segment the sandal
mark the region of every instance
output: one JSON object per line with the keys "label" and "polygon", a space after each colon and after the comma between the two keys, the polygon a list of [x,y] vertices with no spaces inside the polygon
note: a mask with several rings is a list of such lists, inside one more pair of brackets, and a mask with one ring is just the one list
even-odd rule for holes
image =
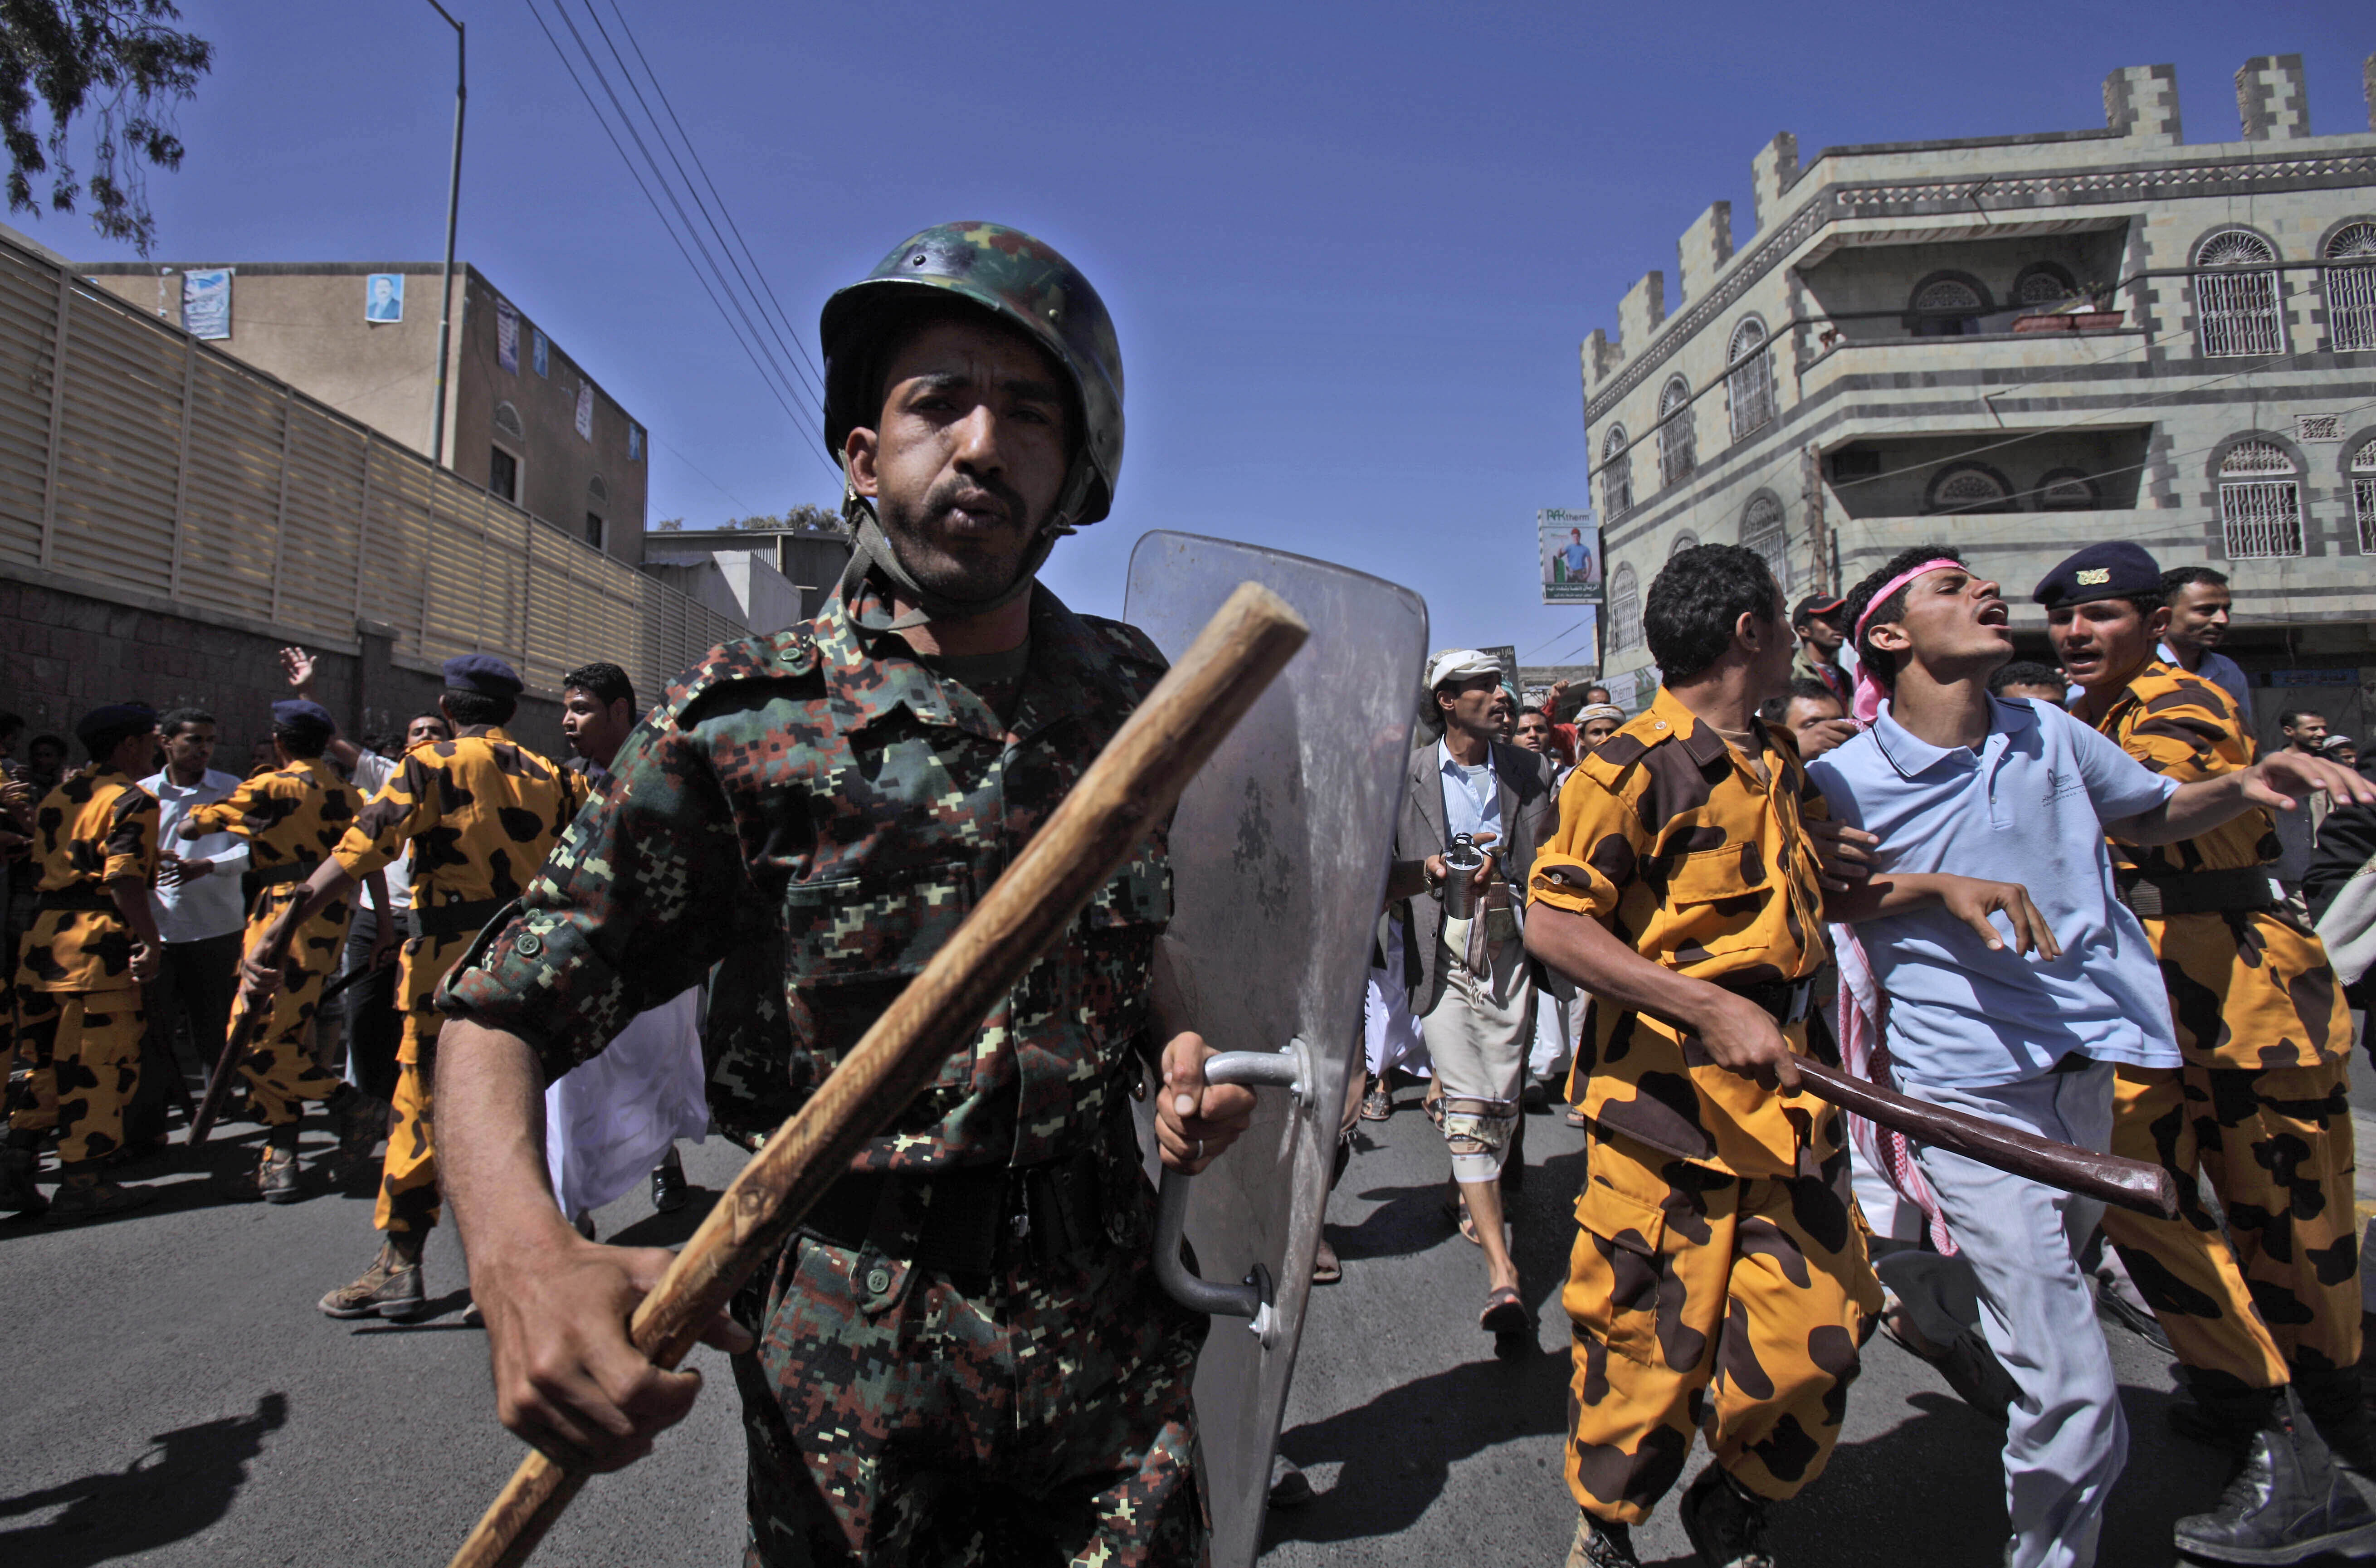
{"label": "sandal", "polygon": [[1490,1292],[1487,1304],[1480,1315],[1479,1324],[1482,1330],[1495,1335],[1522,1333],[1530,1326],[1531,1322],[1518,1289],[1503,1286]]}
{"label": "sandal", "polygon": [[1590,1126],[1589,1120],[1584,1113],[1580,1107],[1571,1106],[1565,1111],[1562,1119],[1567,1125],[1581,1129]]}
{"label": "sandal", "polygon": [[1313,1279],[1314,1286],[1338,1283],[1342,1277],[1341,1262],[1330,1242],[1324,1237],[1319,1242],[1314,1262]]}
{"label": "sandal", "polygon": [[1379,1080],[1360,1103],[1360,1119],[1372,1122],[1389,1120],[1395,1109],[1391,1095],[1384,1081]]}

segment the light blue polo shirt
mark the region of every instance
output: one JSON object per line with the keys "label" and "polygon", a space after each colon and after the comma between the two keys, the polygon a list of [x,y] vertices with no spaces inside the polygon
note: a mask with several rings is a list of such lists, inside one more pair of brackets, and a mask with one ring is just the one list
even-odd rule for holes
{"label": "light blue polo shirt", "polygon": [[1835,819],[1877,835],[1876,873],[1944,873],[2024,885],[2063,950],[2052,965],[2013,952],[2005,916],[1993,918],[2008,946],[1992,954],[1973,930],[1936,906],[1856,927],[1888,1006],[1887,1044],[1902,1075],[1920,1083],[1969,1089],[2035,1078],[2071,1052],[2136,1066],[2177,1066],[2180,1062],[2159,966],[2140,921],[2115,896],[2102,825],[2159,806],[2179,786],[2131,759],[2116,743],[2057,707],[1990,698],[1991,729],[1980,749],[1934,747],[1895,723],[1885,703],[1873,727],[1808,765]]}

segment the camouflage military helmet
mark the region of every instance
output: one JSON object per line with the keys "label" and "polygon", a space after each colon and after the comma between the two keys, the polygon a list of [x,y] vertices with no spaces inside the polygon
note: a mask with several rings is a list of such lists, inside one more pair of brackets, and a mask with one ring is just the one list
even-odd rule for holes
{"label": "camouflage military helmet", "polygon": [[821,312],[820,335],[826,360],[825,434],[828,450],[838,457],[849,429],[873,422],[880,410],[862,408],[875,365],[873,352],[901,309],[926,299],[964,298],[1022,329],[1068,374],[1075,389],[1083,432],[1056,512],[1059,529],[1096,522],[1109,514],[1123,449],[1123,376],[1116,333],[1105,306],[1087,279],[1053,248],[1018,230],[986,222],[959,222],[928,228],[891,251],[865,279],[831,294]]}

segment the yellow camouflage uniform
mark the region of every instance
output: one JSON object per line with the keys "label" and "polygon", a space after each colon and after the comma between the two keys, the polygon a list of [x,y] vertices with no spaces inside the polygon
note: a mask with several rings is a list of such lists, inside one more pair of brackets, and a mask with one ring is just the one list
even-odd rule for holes
{"label": "yellow camouflage uniform", "polygon": [[[2176,1180],[2183,1212],[2172,1222],[2108,1208],[2103,1227],[2190,1372],[2259,1389],[2288,1382],[2290,1365],[2312,1375],[2356,1364],[2361,1337],[2347,1060],[2353,1029],[2323,943],[2282,902],[2152,917],[2153,897],[2183,898],[2200,873],[2230,873],[2228,882],[2259,885],[2280,848],[2268,814],[2257,807],[2206,835],[2153,849],[2112,843],[2116,877],[2137,910],[2161,963],[2184,1064],[2175,1069],[2119,1068],[2112,1153],[2163,1163]],[[2148,662],[2097,726],[2146,766],[2185,784],[2251,766],[2255,752],[2228,695],[2213,683],[2161,662]],[[2206,1175],[2226,1216],[2228,1240],[2198,1198],[2197,1170]]]}
{"label": "yellow camouflage uniform", "polygon": [[38,803],[30,863],[38,868],[39,912],[20,944],[14,990],[18,1054],[27,1073],[10,1117],[12,1132],[56,1131],[62,1164],[71,1168],[115,1152],[122,1147],[125,1111],[137,1085],[145,1018],[139,987],[129,972],[135,936],[114,904],[108,885],[127,879],[149,888],[158,867],[160,807],[156,798],[119,770],[95,763],[68,776]]}
{"label": "yellow camouflage uniform", "polygon": [[[1698,1039],[1664,1019],[1595,1004],[1589,1039],[1579,1047],[1570,1095],[1589,1120],[1587,1174],[1562,1304],[1574,1324],[1573,1420],[1564,1471],[1579,1505],[1605,1522],[1638,1524],[1680,1476],[1699,1425],[1717,1463],[1751,1493],[1787,1500],[1822,1472],[1836,1439],[1866,1324],[1882,1301],[1850,1205],[1847,1152],[1840,1113],[1812,1097],[1773,1091],[1710,1062]],[[1652,706],[1581,761],[1562,791],[1559,834],[1534,861],[1529,900],[1595,919],[1652,962],[1748,995],[1785,1016],[1791,993],[1827,960],[1816,856],[1800,822],[1828,814],[1789,744],[1758,728],[1767,782],[1709,726],[1662,688]],[[1793,1051],[1805,1051],[1803,1022],[1783,1027]]]}
{"label": "yellow camouflage uniform", "polygon": [[[196,807],[185,817],[206,830],[234,832],[250,845],[252,874],[261,882],[247,918],[244,947],[252,954],[263,933],[303,893],[303,884],[357,818],[362,796],[322,759],[299,759],[283,767],[249,778],[220,802]],[[264,1125],[278,1128],[300,1122],[303,1104],[331,1099],[342,1083],[316,1063],[310,1035],[324,985],[342,955],[351,906],[341,897],[292,933],[270,1013],[238,1063]],[[235,1032],[249,1007],[244,993],[235,1002],[230,1028]]]}
{"label": "yellow camouflage uniform", "polygon": [[434,1048],[443,1019],[434,1002],[438,984],[490,920],[518,897],[588,797],[588,781],[515,742],[500,726],[470,730],[455,740],[415,746],[335,848],[335,859],[357,879],[382,869],[410,846],[413,934],[402,947],[398,1002],[405,1020],[390,1130],[374,1222],[382,1231],[424,1233],[435,1226],[440,1213],[433,1132]]}

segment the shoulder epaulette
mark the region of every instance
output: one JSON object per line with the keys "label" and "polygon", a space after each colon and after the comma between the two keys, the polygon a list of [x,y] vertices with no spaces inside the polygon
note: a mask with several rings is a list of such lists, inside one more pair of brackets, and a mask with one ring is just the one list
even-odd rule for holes
{"label": "shoulder epaulette", "polygon": [[1675,732],[1663,727],[1654,728],[1647,709],[1604,740],[1599,746],[1585,755],[1578,766],[1587,777],[1614,793],[1621,786],[1625,775],[1656,747],[1675,739]]}
{"label": "shoulder epaulette", "polygon": [[1139,629],[1124,622],[1082,613],[1080,619],[1101,635],[1123,657],[1159,669],[1168,669],[1168,660],[1156,645]]}
{"label": "shoulder epaulette", "polygon": [[695,666],[671,685],[659,707],[664,717],[674,719],[709,693],[740,683],[778,680],[812,674],[821,662],[813,623],[804,622],[772,635],[738,639],[714,647]]}

